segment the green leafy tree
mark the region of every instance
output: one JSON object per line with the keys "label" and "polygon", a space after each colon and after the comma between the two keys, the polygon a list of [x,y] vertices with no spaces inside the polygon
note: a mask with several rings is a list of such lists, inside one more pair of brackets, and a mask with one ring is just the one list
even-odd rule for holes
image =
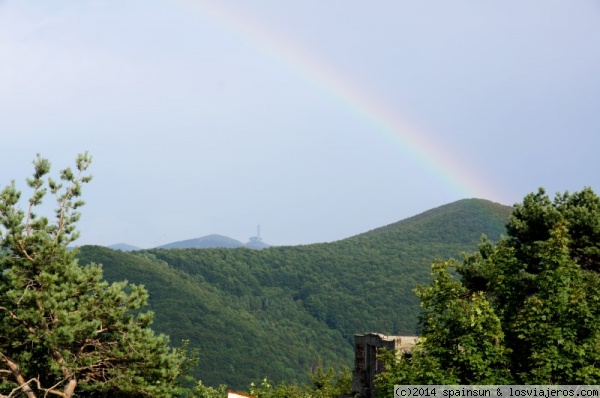
{"label": "green leafy tree", "polygon": [[[482,292],[470,292],[451,276],[447,268],[455,263],[451,262],[437,262],[433,264],[434,283],[430,286],[419,289],[417,293],[422,303],[423,311],[421,318],[424,339],[421,348],[420,357],[435,365],[435,369],[444,373],[436,376],[443,376],[446,382],[458,382],[464,384],[478,383],[483,384],[507,384],[509,377],[507,370],[509,352],[503,344],[504,336],[499,319]],[[421,373],[427,378],[426,371]]]}
{"label": "green leafy tree", "polygon": [[398,353],[389,352],[383,355],[386,371],[379,376],[376,385],[378,397],[393,397],[393,385],[400,384],[509,384],[512,380],[509,370],[509,349],[503,344],[504,336],[499,319],[482,292],[470,292],[448,272],[448,268],[456,265],[453,261],[437,261],[432,265],[434,281],[431,285],[417,289],[417,294],[421,300],[423,311],[421,316],[422,330],[421,341],[409,356],[405,355],[398,357]]}
{"label": "green leafy tree", "polygon": [[[433,264],[434,282],[418,291],[424,311],[421,320],[423,326],[422,341],[411,357],[398,360],[390,356],[385,362],[389,372],[378,380],[382,394],[392,383],[531,384],[600,384],[600,367],[597,363],[600,352],[600,199],[589,187],[580,192],[559,194],[552,201],[542,189],[525,197],[522,203],[516,205],[507,226],[508,235],[495,245],[484,238],[477,253],[464,257],[462,264],[448,262]],[[451,265],[463,278],[456,282],[447,269]]]}
{"label": "green leafy tree", "polygon": [[508,236],[495,247],[486,246],[477,255],[469,257],[459,269],[466,287],[471,290],[483,290],[499,317],[506,336],[505,343],[511,350],[511,371],[516,381],[525,384],[596,384],[600,379],[600,369],[595,362],[600,354],[600,220],[600,198],[588,187],[579,192],[559,194],[552,201],[543,189],[526,196],[521,204],[517,204],[507,226]]}
{"label": "green leafy tree", "polygon": [[[0,192],[0,368],[0,397],[60,397],[87,396],[140,397],[145,396],[168,397],[178,394],[178,379],[189,360],[182,350],[170,350],[167,336],[157,335],[148,327],[152,320],[152,313],[138,311],[146,303],[148,295],[144,288],[124,282],[108,284],[102,280],[102,267],[95,264],[80,266],[75,258],[77,252],[67,247],[77,238],[76,223],[79,218],[78,210],[84,203],[80,198],[83,185],[92,179],[86,172],[92,158],[86,153],[77,157],[75,172],[69,168],[62,170],[58,181],[46,176],[50,171],[50,162],[38,156],[34,162],[35,170],[32,178],[27,179],[27,185],[33,190],[25,211],[20,208],[20,192],[13,181]],[[53,219],[35,213],[48,193],[56,198],[57,206]]]}
{"label": "green leafy tree", "polygon": [[265,377],[259,384],[251,383],[249,390],[250,395],[257,398],[304,398],[311,397],[306,395],[306,389],[295,384],[288,384],[283,382],[276,385],[274,385]]}
{"label": "green leafy tree", "polygon": [[227,389],[225,385],[221,385],[217,388],[210,387],[203,384],[202,381],[199,381],[192,391],[191,391],[185,396],[188,398],[226,398],[228,394],[227,393]]}
{"label": "green leafy tree", "polygon": [[331,367],[325,369],[321,361],[311,370],[309,377],[313,386],[281,383],[273,386],[265,377],[259,385],[252,383],[249,390],[250,395],[260,398],[336,398],[341,395],[351,393],[352,383],[352,375],[347,367],[337,372]]}

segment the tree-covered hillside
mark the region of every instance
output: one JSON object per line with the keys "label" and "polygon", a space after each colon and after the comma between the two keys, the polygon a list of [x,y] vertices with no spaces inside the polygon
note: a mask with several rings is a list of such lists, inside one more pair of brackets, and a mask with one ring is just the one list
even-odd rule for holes
{"label": "tree-covered hillside", "polygon": [[156,314],[154,328],[171,336],[173,343],[188,338],[192,346],[200,349],[199,377],[207,384],[225,383],[234,388],[245,388],[249,383],[266,376],[275,381],[301,379],[310,365],[322,358],[325,364],[352,365],[353,334],[357,332],[374,331],[390,334],[413,334],[417,332],[418,301],[413,291],[416,284],[429,282],[430,263],[437,258],[457,257],[476,248],[482,234],[496,241],[504,231],[511,208],[483,200],[469,199],[442,206],[406,220],[337,242],[289,247],[272,247],[260,251],[245,249],[158,249],[127,253],[89,246],[80,248],[80,263],[103,263],[105,278],[110,281],[126,279],[133,283],[144,284],[150,294],[150,305]]}

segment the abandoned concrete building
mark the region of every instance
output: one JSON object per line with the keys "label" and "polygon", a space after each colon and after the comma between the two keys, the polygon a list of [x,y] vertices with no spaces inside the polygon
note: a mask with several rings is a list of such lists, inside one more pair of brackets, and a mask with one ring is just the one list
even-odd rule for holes
{"label": "abandoned concrete building", "polygon": [[418,336],[388,336],[377,333],[355,334],[355,360],[353,376],[353,396],[360,398],[374,398],[374,384],[375,376],[383,370],[383,365],[378,358],[379,351],[383,348],[390,350],[396,350],[400,353],[409,354],[412,348],[418,340]]}

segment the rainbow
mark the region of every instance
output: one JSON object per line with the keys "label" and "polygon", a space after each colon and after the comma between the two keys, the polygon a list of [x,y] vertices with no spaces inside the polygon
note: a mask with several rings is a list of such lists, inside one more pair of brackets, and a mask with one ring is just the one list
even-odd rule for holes
{"label": "rainbow", "polygon": [[429,138],[427,132],[423,129],[417,128],[407,120],[355,83],[344,79],[342,75],[308,53],[301,50],[292,44],[282,39],[280,35],[270,31],[234,10],[226,8],[217,1],[195,0],[180,0],[185,6],[197,11],[204,17],[220,25],[275,61],[294,71],[298,75],[308,80],[324,93],[343,105],[351,113],[367,122],[375,131],[393,144],[397,146],[415,162],[437,178],[442,183],[454,191],[459,198],[476,197],[499,201],[504,197],[493,190],[486,181],[472,170],[468,169],[449,153]]}

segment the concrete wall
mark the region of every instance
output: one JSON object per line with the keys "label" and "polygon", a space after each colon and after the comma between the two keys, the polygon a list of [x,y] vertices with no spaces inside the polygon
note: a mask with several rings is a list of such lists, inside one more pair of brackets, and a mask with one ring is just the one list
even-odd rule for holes
{"label": "concrete wall", "polygon": [[360,398],[374,398],[374,381],[377,374],[383,371],[383,364],[378,360],[379,350],[383,348],[390,350],[398,350],[402,352],[408,353],[417,341],[417,336],[388,336],[376,333],[355,334],[355,362],[353,376],[353,393]]}

